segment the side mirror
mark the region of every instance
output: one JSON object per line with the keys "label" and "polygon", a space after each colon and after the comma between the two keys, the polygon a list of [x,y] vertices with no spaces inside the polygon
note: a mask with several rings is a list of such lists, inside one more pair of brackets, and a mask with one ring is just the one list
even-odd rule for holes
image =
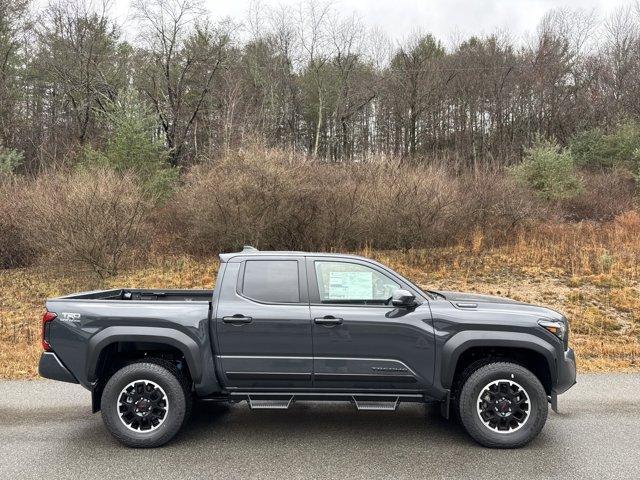
{"label": "side mirror", "polygon": [[412,293],[407,290],[403,289],[398,289],[393,292],[392,301],[392,305],[398,307],[410,307],[415,306],[415,297]]}

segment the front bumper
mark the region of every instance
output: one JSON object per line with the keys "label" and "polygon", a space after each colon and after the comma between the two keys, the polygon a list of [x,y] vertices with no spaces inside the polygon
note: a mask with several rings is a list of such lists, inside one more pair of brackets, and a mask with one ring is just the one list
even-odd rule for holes
{"label": "front bumper", "polygon": [[39,362],[39,373],[42,377],[59,381],[74,383],[79,383],[72,373],[64,366],[55,353],[51,352],[43,352]]}
{"label": "front bumper", "polygon": [[558,375],[556,384],[553,389],[553,394],[561,394],[565,392],[576,383],[576,363],[574,351],[570,348],[564,351],[563,357],[559,359],[558,368]]}

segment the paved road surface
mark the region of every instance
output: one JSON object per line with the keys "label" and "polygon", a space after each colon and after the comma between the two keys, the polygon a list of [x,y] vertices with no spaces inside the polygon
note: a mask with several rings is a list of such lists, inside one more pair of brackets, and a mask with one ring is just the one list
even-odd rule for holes
{"label": "paved road surface", "polygon": [[0,479],[54,478],[147,479],[218,478],[223,479],[268,478],[361,479],[394,478],[516,478],[520,480],[539,478],[640,478],[640,375],[580,375],[578,384],[560,399],[561,414],[550,413],[547,424],[537,439],[521,450],[492,450],[479,447],[460,428],[441,419],[435,409],[413,404],[404,404],[395,412],[357,412],[348,404],[297,403],[288,411],[250,411],[245,403],[229,407],[210,404],[198,404],[189,424],[174,441],[165,447],[153,450],[126,449],[115,442],[103,427],[100,415],[90,415],[90,394],[78,386],[47,381],[0,382]]}

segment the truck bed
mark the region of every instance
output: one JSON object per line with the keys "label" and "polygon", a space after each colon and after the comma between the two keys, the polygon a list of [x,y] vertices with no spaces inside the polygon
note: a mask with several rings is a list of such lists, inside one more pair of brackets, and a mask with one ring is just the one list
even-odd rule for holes
{"label": "truck bed", "polygon": [[75,293],[61,297],[58,299],[70,300],[74,299],[83,300],[122,300],[145,301],[210,301],[213,294],[213,290],[209,289],[200,290],[196,289],[179,290],[147,289],[124,289],[99,290]]}

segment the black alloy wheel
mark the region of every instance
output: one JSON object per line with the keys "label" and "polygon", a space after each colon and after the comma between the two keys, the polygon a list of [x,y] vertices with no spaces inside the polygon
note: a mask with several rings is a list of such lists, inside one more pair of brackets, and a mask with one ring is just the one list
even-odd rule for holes
{"label": "black alloy wheel", "polygon": [[118,411],[120,415],[120,419],[126,427],[134,431],[142,432],[155,430],[163,423],[169,411],[169,401],[166,393],[157,383],[146,380],[138,380],[128,384],[122,390],[118,399]]}
{"label": "black alloy wheel", "polygon": [[505,379],[494,381],[488,384],[483,388],[478,396],[477,403],[477,408],[478,414],[482,422],[489,428],[500,433],[506,433],[513,432],[523,427],[526,423],[529,417],[529,396],[523,387],[514,381]]}

